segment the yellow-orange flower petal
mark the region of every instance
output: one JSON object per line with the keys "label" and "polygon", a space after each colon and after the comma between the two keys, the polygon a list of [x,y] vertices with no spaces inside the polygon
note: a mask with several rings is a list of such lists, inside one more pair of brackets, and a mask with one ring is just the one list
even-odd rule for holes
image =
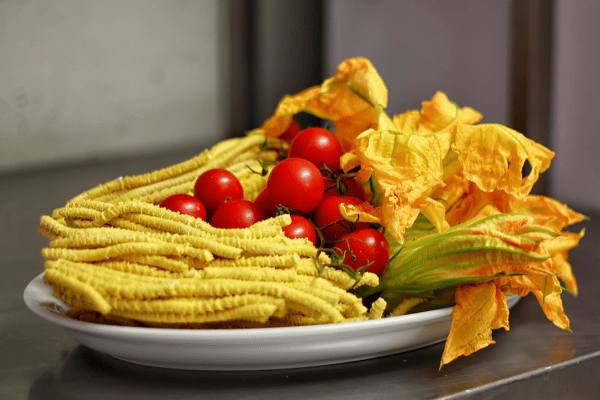
{"label": "yellow-orange flower petal", "polygon": [[466,195],[469,190],[471,183],[465,179],[461,172],[459,172],[452,175],[444,181],[445,186],[439,188],[434,191],[431,197],[443,203],[447,211],[451,209]]}
{"label": "yellow-orange flower petal", "polygon": [[304,90],[293,96],[289,95],[285,95],[279,103],[275,111],[274,115],[265,121],[259,130],[264,134],[269,136],[278,137],[289,127],[294,115],[303,111],[307,108],[308,103],[319,95],[320,91],[320,86],[315,86]]}
{"label": "yellow-orange flower petal", "polygon": [[[342,147],[343,151],[349,151],[355,149],[355,139],[358,135],[366,130],[377,126],[377,119],[375,110],[369,106],[365,106],[364,108],[346,116],[344,116],[334,120],[335,134]],[[367,105],[364,101],[360,99],[356,101],[363,105]]]}
{"label": "yellow-orange flower petal", "polygon": [[378,131],[371,129],[360,134],[356,139],[357,148],[356,152],[363,168],[367,168],[373,173],[382,193],[382,216],[386,227],[394,237],[400,240],[405,229],[411,226],[419,213],[424,208],[432,205],[430,211],[434,211],[436,206],[432,206],[436,201],[427,196],[438,187],[443,186],[443,160],[449,150],[451,138],[450,134],[443,133],[424,136],[414,134],[389,131]]}
{"label": "yellow-orange flower petal", "polygon": [[375,111],[375,106],[387,107],[387,89],[378,73],[370,61],[364,58],[359,57],[346,60],[339,64],[337,72],[334,76],[327,79],[320,85],[309,88],[295,95],[285,95],[278,105],[274,115],[265,121],[259,130],[263,133],[270,136],[280,136],[289,125],[294,115],[304,111],[320,118],[333,120],[337,135],[345,152],[352,149],[354,139],[360,132],[377,126],[377,117]]}
{"label": "yellow-orange flower petal", "polygon": [[506,297],[494,282],[485,282],[458,286],[455,295],[456,304],[452,315],[453,319],[450,332],[446,342],[442,358],[442,364],[446,364],[461,356],[467,356],[496,342],[492,339],[492,330],[502,328],[509,331],[508,310]]}
{"label": "yellow-orange flower petal", "polygon": [[[527,138],[519,132],[498,124],[481,124],[476,126],[466,125],[457,126],[452,148],[458,155],[465,177],[476,184],[482,190],[488,192],[496,190],[501,190],[517,198],[523,198],[529,194],[540,173],[546,171],[549,166],[554,153],[543,146]],[[522,178],[522,170],[527,160],[531,167],[531,171],[527,177]]]}
{"label": "yellow-orange flower petal", "polygon": [[376,223],[382,225],[381,211],[380,207],[373,207],[369,202],[364,202],[360,205],[342,204],[340,210],[342,217],[349,221],[355,221],[358,219],[363,222]]}
{"label": "yellow-orange flower petal", "polygon": [[482,118],[482,114],[468,107],[460,108],[453,102],[451,102],[445,94],[441,92],[437,92],[430,101],[426,101],[422,102],[422,111],[411,110],[399,115],[395,115],[392,120],[400,132],[416,132],[423,135],[444,131],[449,132],[453,130],[457,125],[478,123]]}
{"label": "yellow-orange flower petal", "polygon": [[506,193],[499,190],[488,192],[483,191],[473,183],[469,183],[465,184],[464,181],[457,181],[457,184],[461,184],[466,193],[460,200],[455,202],[451,208],[446,212],[446,219],[451,227],[470,220],[482,218],[491,215],[508,212],[508,204],[511,197]]}
{"label": "yellow-orange flower petal", "polygon": [[443,202],[435,200],[431,198],[427,198],[426,201],[429,203],[420,209],[421,213],[431,222],[436,229],[437,232],[440,232],[444,231],[450,227],[448,223],[445,218],[445,207]]}
{"label": "yellow-orange flower petal", "polygon": [[523,290],[532,292],[536,297],[544,312],[548,319],[554,323],[559,328],[569,330],[570,322],[564,311],[561,296],[560,298],[561,291],[558,280],[555,276],[527,275],[521,276],[513,276],[507,277],[511,287],[519,287]]}
{"label": "yellow-orange flower petal", "polygon": [[553,257],[554,263],[556,264],[558,271],[557,277],[563,282],[567,290],[576,296],[578,293],[578,286],[574,275],[572,269],[571,265],[568,261],[568,254],[565,252],[557,255]]}
{"label": "yellow-orange flower petal", "polygon": [[[351,170],[359,166],[360,166],[360,160],[358,156],[354,150],[346,152],[340,157],[340,168],[346,173]],[[368,178],[362,181],[365,182],[369,179]]]}
{"label": "yellow-orange flower petal", "polygon": [[373,107],[380,105],[387,108],[388,98],[388,91],[382,79],[372,64],[368,59],[360,57],[348,59],[339,64],[336,75],[324,81],[322,86],[324,91],[330,90],[328,88],[339,86],[346,86],[354,93],[365,99]]}
{"label": "yellow-orange flower petal", "polygon": [[537,224],[545,226],[559,232],[567,226],[583,221],[587,217],[572,210],[562,203],[554,199],[539,195],[530,195],[523,199],[515,199],[510,205],[508,212],[525,213],[534,217]]}

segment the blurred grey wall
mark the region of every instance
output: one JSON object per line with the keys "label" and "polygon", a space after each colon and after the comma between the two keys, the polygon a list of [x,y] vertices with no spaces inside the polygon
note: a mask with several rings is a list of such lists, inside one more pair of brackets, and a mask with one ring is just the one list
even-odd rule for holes
{"label": "blurred grey wall", "polygon": [[229,18],[218,0],[187,1],[183,0],[17,0],[0,2],[0,172],[54,164],[193,146],[199,147],[214,143],[228,134],[229,104],[228,47],[227,34],[223,32],[223,20]]}
{"label": "blurred grey wall", "polygon": [[600,25],[598,21],[600,17],[600,3],[596,0],[557,0],[555,29],[554,64],[554,78],[551,148],[557,153],[550,170],[552,178],[550,182],[551,194],[570,203],[577,203],[595,209],[600,208],[600,45]]}
{"label": "blurred grey wall", "polygon": [[254,114],[250,121],[253,126],[258,126],[272,115],[278,103],[285,94],[293,94],[312,86],[320,84],[323,78],[322,73],[323,60],[322,56],[323,36],[322,22],[323,0],[260,0],[253,3],[252,27],[251,25],[252,39],[251,73],[250,77],[252,102],[249,106]]}
{"label": "blurred grey wall", "polygon": [[325,41],[326,75],[334,73],[338,62],[350,57],[362,56],[371,60],[387,85],[389,93],[388,114],[398,114],[410,109],[420,109],[422,101],[431,99],[436,91],[443,91],[460,106],[470,106],[483,114],[486,122],[506,123],[508,118],[507,105],[509,67],[509,0],[405,0],[401,1],[385,0],[329,0],[326,11]]}

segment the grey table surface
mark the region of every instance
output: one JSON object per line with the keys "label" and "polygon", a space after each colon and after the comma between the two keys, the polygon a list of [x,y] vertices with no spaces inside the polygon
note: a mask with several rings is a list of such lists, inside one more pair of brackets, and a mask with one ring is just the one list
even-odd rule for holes
{"label": "grey table surface", "polygon": [[572,332],[560,330],[545,318],[533,295],[523,298],[510,312],[510,332],[495,331],[493,337],[497,343],[468,357],[462,357],[438,371],[443,343],[404,353],[363,361],[322,367],[268,371],[224,372],[171,370],[141,366],[114,359],[80,345],[61,328],[33,314],[23,303],[23,292],[27,284],[44,269],[41,250],[48,242],[37,231],[40,216],[49,213],[77,194],[98,184],[120,176],[148,172],[186,159],[197,153],[196,149],[38,171],[0,175],[0,370],[0,399],[146,399],[229,398],[252,399],[280,398],[293,399],[362,399],[499,398],[510,397],[539,399],[600,398],[600,297],[598,287],[600,279],[599,251],[600,235],[599,210],[577,210],[591,217],[576,228],[586,227],[586,236],[578,247],[570,252],[570,259],[580,287],[579,297],[563,293],[564,306],[571,321]]}

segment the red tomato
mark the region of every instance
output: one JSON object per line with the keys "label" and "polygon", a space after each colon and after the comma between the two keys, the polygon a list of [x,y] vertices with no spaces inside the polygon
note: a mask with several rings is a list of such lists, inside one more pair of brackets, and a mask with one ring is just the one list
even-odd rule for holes
{"label": "red tomato", "polygon": [[254,202],[247,200],[237,199],[225,203],[218,207],[213,216],[210,222],[212,226],[219,228],[246,228],[263,219],[264,219],[261,212]]}
{"label": "red tomato", "polygon": [[198,199],[196,197],[185,194],[175,194],[164,199],[159,206],[166,208],[172,211],[179,212],[182,214],[186,214],[206,221],[206,211],[202,202]]}
{"label": "red tomato", "polygon": [[357,181],[353,178],[349,178],[345,179],[340,179],[337,188],[334,180],[325,179],[325,185],[324,198],[331,196],[338,196],[336,195],[355,197],[365,201],[367,200],[367,194],[363,186]]}
{"label": "red tomato", "polygon": [[[341,203],[355,205],[359,205],[363,203],[362,199],[346,196],[330,196],[323,199],[314,211],[313,218],[316,226],[320,229],[323,236],[327,242],[331,242],[335,241],[345,234],[351,231],[352,223],[344,219],[340,212],[339,207]],[[355,229],[360,229],[369,228],[370,224],[366,222],[358,222]]]}
{"label": "red tomato", "polygon": [[210,217],[220,205],[229,201],[243,198],[243,189],[237,177],[225,169],[218,168],[209,170],[199,176],[195,183],[194,190],[194,196],[200,200],[206,208],[207,213]]}
{"label": "red tomato", "polygon": [[300,124],[294,119],[292,119],[291,123],[289,126],[279,138],[285,141],[290,142],[296,137],[301,130]]}
{"label": "red tomato", "polygon": [[309,213],[316,208],[322,199],[324,191],[324,182],[320,172],[314,164],[307,160],[299,158],[289,158],[282,161],[274,167],[269,176],[267,184],[268,194],[274,205],[281,205],[290,208],[303,214]]}
{"label": "red tomato", "polygon": [[384,235],[375,229],[368,228],[355,231],[341,237],[334,247],[339,254],[346,252],[343,263],[350,266],[355,271],[359,268],[366,265],[371,262],[373,263],[364,271],[375,273],[380,277],[387,265],[390,255],[390,247]]}
{"label": "red tomato", "polygon": [[292,214],[291,216],[292,220],[291,224],[282,228],[285,234],[289,238],[306,238],[310,240],[316,247],[317,243],[317,237],[316,232],[313,226],[309,220],[299,215]]}
{"label": "red tomato", "polygon": [[343,153],[341,146],[335,135],[326,129],[317,127],[313,127],[304,130],[298,134],[291,144],[289,151],[289,158],[303,158],[309,160],[320,169],[326,166],[335,173],[339,170],[340,164],[340,158]]}
{"label": "red tomato", "polygon": [[264,188],[254,201],[262,213],[265,218],[269,218],[273,217],[277,215],[277,207],[273,203],[269,197],[267,188]]}

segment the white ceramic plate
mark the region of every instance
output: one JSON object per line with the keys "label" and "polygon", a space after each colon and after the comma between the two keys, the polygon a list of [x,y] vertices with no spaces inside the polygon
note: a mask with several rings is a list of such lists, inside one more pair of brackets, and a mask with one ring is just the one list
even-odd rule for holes
{"label": "white ceramic plate", "polygon": [[[186,330],[103,325],[70,319],[63,314],[69,306],[52,296],[52,288],[42,282],[43,272],[28,284],[24,293],[25,304],[36,314],[49,321],[64,327],[69,334],[81,344],[119,359],[139,364],[168,368],[202,370],[245,370],[293,368],[335,364],[367,359],[408,351],[445,340],[450,330],[452,307],[448,308],[376,320],[314,326],[250,329],[210,330]],[[521,298],[513,296],[507,300],[510,308]]]}

